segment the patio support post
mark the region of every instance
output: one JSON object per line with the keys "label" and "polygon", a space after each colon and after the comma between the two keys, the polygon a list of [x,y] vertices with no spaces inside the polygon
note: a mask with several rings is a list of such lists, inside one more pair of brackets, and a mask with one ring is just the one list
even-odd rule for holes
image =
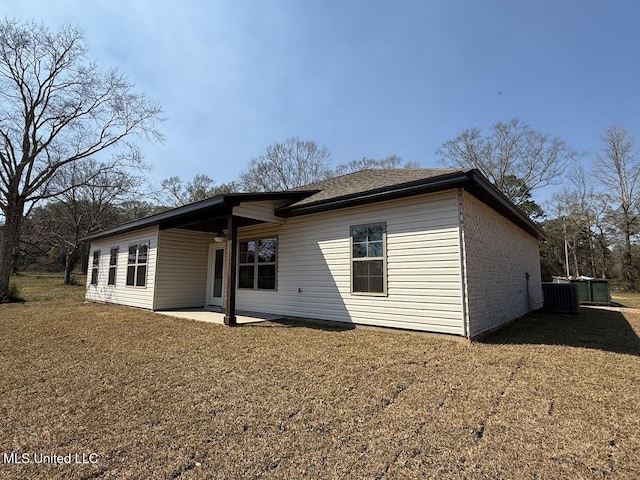
{"label": "patio support post", "polygon": [[228,241],[227,250],[229,251],[227,266],[225,274],[226,278],[226,294],[224,324],[230,326],[236,325],[236,274],[237,252],[237,226],[234,221],[232,213],[228,217],[228,233],[227,231]]}

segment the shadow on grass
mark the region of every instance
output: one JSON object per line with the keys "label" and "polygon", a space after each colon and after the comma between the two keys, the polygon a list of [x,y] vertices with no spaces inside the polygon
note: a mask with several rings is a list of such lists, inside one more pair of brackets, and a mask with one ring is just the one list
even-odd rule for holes
{"label": "shadow on grass", "polygon": [[341,332],[355,329],[355,325],[349,323],[330,321],[325,321],[294,317],[286,317],[278,319],[270,320],[268,322],[260,323],[244,324],[243,327],[271,327],[276,326],[288,328],[303,328],[333,332]]}
{"label": "shadow on grass", "polygon": [[520,318],[505,327],[478,340],[479,343],[494,344],[525,344],[558,345],[597,349],[612,352],[640,356],[640,339],[622,313],[615,311],[589,307],[580,307],[580,315],[560,315],[535,312]]}

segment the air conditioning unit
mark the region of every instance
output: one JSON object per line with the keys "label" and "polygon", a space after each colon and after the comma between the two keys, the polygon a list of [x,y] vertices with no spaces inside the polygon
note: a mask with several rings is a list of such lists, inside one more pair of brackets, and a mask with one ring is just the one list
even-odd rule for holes
{"label": "air conditioning unit", "polygon": [[542,288],[544,300],[543,311],[546,313],[569,314],[579,314],[579,308],[578,285],[574,283],[556,283],[542,282]]}

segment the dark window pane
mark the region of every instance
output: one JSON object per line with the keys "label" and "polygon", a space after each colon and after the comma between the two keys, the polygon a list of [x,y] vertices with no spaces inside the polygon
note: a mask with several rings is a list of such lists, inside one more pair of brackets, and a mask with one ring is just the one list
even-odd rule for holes
{"label": "dark window pane", "polygon": [[147,262],[148,250],[148,246],[146,245],[141,245],[139,246],[138,257],[138,263],[141,264],[146,264]]}
{"label": "dark window pane", "polygon": [[108,285],[115,285],[116,269],[116,267],[111,267],[109,268],[108,281]]}
{"label": "dark window pane", "polygon": [[276,261],[277,239],[273,238],[259,240],[258,263],[274,262]]}
{"label": "dark window pane", "polygon": [[254,288],[254,266],[251,265],[247,266],[240,266],[238,274],[238,288]]}
{"label": "dark window pane", "polygon": [[93,268],[91,274],[91,284],[93,285],[97,285],[98,279],[98,270],[97,268]]}
{"label": "dark window pane", "polygon": [[383,274],[383,261],[381,260],[374,260],[370,261],[364,262],[368,264],[369,270],[369,275],[382,276]]}
{"label": "dark window pane", "polygon": [[118,248],[117,250],[117,248],[113,248],[110,252],[110,266],[117,265]]}
{"label": "dark window pane", "polygon": [[378,257],[384,256],[383,247],[384,225],[373,225],[375,226],[361,227],[352,227],[352,243],[353,241],[352,254],[353,258]]}
{"label": "dark window pane", "polygon": [[214,278],[213,287],[213,297],[219,298],[222,297],[222,279]]}
{"label": "dark window pane", "polygon": [[364,243],[354,243],[353,246],[353,258],[359,258],[366,257],[367,250],[366,245],[368,244]]}
{"label": "dark window pane", "polygon": [[130,247],[129,245],[128,260],[128,264],[134,264],[136,263],[137,251],[137,245],[131,245]]}
{"label": "dark window pane", "polygon": [[260,265],[258,268],[258,289],[275,289],[276,279],[276,269],[275,265]]}
{"label": "dark window pane", "polygon": [[136,282],[136,286],[145,286],[146,284],[146,272],[147,268],[146,265],[141,265],[137,267]]}
{"label": "dark window pane", "polygon": [[97,267],[99,265],[99,261],[100,251],[94,251],[93,254],[93,267]]}
{"label": "dark window pane", "polygon": [[352,233],[353,241],[356,242],[366,242],[367,238],[367,231],[366,227],[353,227],[352,229]]}
{"label": "dark window pane", "polygon": [[354,276],[353,281],[353,291],[356,292],[367,292],[368,283],[367,282],[367,277],[364,277]]}
{"label": "dark window pane", "polygon": [[239,263],[253,263],[255,254],[255,241],[249,241],[247,242],[240,242],[239,257]]}
{"label": "dark window pane", "polygon": [[383,261],[379,260],[374,260],[370,261],[353,261],[353,292],[384,293],[384,288]]}
{"label": "dark window pane", "polygon": [[354,262],[353,263],[353,267],[354,275],[357,276],[368,276],[369,269],[368,268],[368,263],[370,262],[364,261],[356,261]]}
{"label": "dark window pane", "polygon": [[377,277],[370,277],[369,280],[369,288],[368,292],[373,293],[382,293],[384,292],[383,283],[383,277],[379,277],[375,276]]}
{"label": "dark window pane", "polygon": [[255,260],[255,241],[246,242],[248,243],[247,259],[247,263],[253,263]]}
{"label": "dark window pane", "polygon": [[224,249],[216,249],[215,254],[214,262],[215,262],[214,268],[213,291],[213,297],[222,297],[222,291],[224,256]]}
{"label": "dark window pane", "polygon": [[132,286],[134,285],[135,275],[135,266],[132,265],[127,267],[127,272],[126,285],[128,286]]}
{"label": "dark window pane", "polygon": [[374,241],[376,242],[371,242],[367,244],[367,257],[382,257],[383,255],[383,245],[382,241]]}
{"label": "dark window pane", "polygon": [[373,226],[367,227],[367,240],[371,242],[374,241],[382,241],[383,233],[383,226],[381,225],[375,225],[377,226]]}

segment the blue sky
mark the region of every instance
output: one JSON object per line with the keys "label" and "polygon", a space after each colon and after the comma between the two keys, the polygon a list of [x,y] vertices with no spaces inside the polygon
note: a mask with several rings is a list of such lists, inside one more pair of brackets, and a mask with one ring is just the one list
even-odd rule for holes
{"label": "blue sky", "polygon": [[232,180],[269,145],[295,135],[329,147],[335,164],[363,157],[380,158],[395,154],[426,167],[440,166],[434,151],[446,140],[473,126],[488,130],[493,123],[517,117],[539,131],[558,136],[578,151],[585,152],[584,163],[590,165],[605,127],[621,124],[640,138],[640,64],[637,59],[640,45],[640,3],[632,1],[510,1],[444,0],[424,1],[324,0],[222,1],[212,0],[172,2],[159,0],[58,1],[3,0],[4,16],[42,21],[54,30],[66,22],[83,28],[90,54],[103,68],[118,67],[147,97],[163,105],[165,144],[143,146],[145,159],[153,168],[149,178],[157,182],[175,174],[187,180],[197,173],[206,173],[220,183]]}

